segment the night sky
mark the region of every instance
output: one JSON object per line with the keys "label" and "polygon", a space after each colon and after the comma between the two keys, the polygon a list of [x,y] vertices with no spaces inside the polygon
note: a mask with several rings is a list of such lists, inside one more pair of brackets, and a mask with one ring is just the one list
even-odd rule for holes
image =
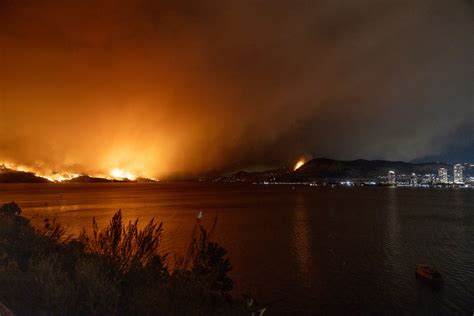
{"label": "night sky", "polygon": [[50,172],[58,171],[108,175],[111,169],[118,168],[143,176],[164,177],[174,174],[200,174],[245,169],[252,170],[294,163],[301,156],[355,159],[422,160],[426,158],[474,161],[474,104],[473,100],[474,66],[474,6],[472,1],[381,1],[377,0],[273,1],[219,0],[214,1],[90,0],[76,1],[0,0],[0,160]]}

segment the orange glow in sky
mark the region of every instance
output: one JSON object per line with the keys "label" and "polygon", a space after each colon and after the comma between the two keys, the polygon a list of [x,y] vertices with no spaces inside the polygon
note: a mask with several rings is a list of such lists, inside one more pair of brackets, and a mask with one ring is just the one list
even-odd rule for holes
{"label": "orange glow in sky", "polygon": [[[401,160],[410,160],[441,154],[455,143],[462,147],[465,142],[438,135],[465,135],[471,126],[472,100],[472,73],[466,65],[472,65],[472,18],[467,1],[435,1],[428,11],[422,1],[400,1],[382,6],[373,1],[373,9],[362,9],[358,1],[303,1],[288,14],[288,6],[279,1],[255,1],[213,1],[203,6],[190,1],[177,5],[172,1],[126,0],[90,1],[0,1],[0,161],[7,161],[60,182],[75,174],[123,178],[166,178],[225,174],[242,170],[259,170],[287,165],[306,151],[332,157]],[[298,162],[294,170],[309,162],[307,158]],[[407,124],[407,113],[416,124]]]}

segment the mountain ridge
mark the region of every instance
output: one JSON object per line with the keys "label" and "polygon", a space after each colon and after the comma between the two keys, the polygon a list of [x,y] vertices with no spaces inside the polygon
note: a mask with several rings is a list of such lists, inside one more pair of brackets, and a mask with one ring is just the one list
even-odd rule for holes
{"label": "mountain ridge", "polygon": [[418,174],[437,174],[439,168],[453,168],[450,164],[438,162],[432,162],[416,163],[400,161],[378,160],[367,160],[363,159],[351,160],[337,160],[326,158],[316,158],[307,162],[294,172],[295,175],[306,179],[336,179],[347,178],[356,179],[373,178],[387,175],[389,171],[393,171],[397,174],[404,174],[408,175],[413,173]]}

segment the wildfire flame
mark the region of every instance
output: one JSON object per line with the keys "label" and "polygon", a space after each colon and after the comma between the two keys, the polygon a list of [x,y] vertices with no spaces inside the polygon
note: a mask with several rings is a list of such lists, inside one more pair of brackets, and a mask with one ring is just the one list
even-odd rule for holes
{"label": "wildfire flame", "polygon": [[37,176],[48,180],[52,182],[61,182],[66,180],[70,180],[79,176],[80,174],[65,172],[52,171],[50,172],[39,171],[35,168],[31,168],[23,165],[18,165],[13,163],[7,162],[0,162],[0,170],[5,169],[21,172],[27,172],[32,173]]}
{"label": "wildfire flame", "polygon": [[[73,179],[82,175],[78,173],[74,172],[42,169],[37,167],[30,167],[23,165],[12,163],[8,161],[0,161],[0,173],[10,170],[12,171],[27,172],[33,173],[35,175],[46,179],[52,182],[61,182]],[[136,174],[124,169],[118,168],[112,168],[107,177],[106,173],[96,173],[88,175],[94,177],[105,178],[117,180],[126,180],[135,181],[138,177],[142,177],[142,176],[155,181],[159,180],[152,177],[143,176],[141,173]]]}
{"label": "wildfire flame", "polygon": [[300,159],[295,165],[293,170],[295,171],[304,165],[307,162],[303,159]]}
{"label": "wildfire flame", "polygon": [[109,175],[115,179],[123,179],[134,180],[138,177],[136,175],[132,174],[132,173],[118,168],[114,168]]}
{"label": "wildfire flame", "polygon": [[79,174],[57,174],[47,175],[35,173],[36,175],[40,177],[45,178],[52,182],[61,182],[66,180],[70,180],[76,178],[80,176]]}

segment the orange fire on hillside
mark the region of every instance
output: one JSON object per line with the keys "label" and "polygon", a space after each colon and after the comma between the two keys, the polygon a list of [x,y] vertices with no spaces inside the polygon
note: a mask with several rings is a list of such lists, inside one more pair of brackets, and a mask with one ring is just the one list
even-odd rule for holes
{"label": "orange fire on hillside", "polygon": [[[48,171],[37,168],[30,167],[9,162],[0,162],[0,172],[22,172],[31,173],[38,177],[46,179],[52,182],[61,182],[74,179],[82,175],[78,173],[63,171]],[[132,172],[117,168],[115,168],[110,171],[109,175],[99,174],[94,174],[89,176],[94,177],[106,178],[112,180],[126,180],[135,181],[138,177]],[[154,180],[156,179],[150,178]]]}
{"label": "orange fire on hillside", "polygon": [[50,170],[46,168],[36,167],[32,167],[20,164],[13,163],[9,161],[0,161],[0,173],[22,172],[34,174],[35,176],[49,180],[51,182],[59,183],[73,179],[82,176],[89,176],[93,178],[101,178],[110,180],[125,181],[139,181],[146,180],[159,181],[159,179],[153,177],[147,176],[142,173],[132,171],[132,169],[113,168],[112,167],[108,173],[100,172],[96,172],[91,174],[87,174],[69,171]]}
{"label": "orange fire on hillside", "polygon": [[111,171],[110,176],[114,179],[119,180],[123,179],[127,179],[132,181],[136,179],[138,177],[132,173],[128,171],[123,170],[118,168],[115,168]]}
{"label": "orange fire on hillside", "polygon": [[80,174],[65,172],[53,171],[48,173],[39,170],[35,168],[27,167],[29,166],[20,165],[8,162],[0,162],[0,170],[9,170],[17,172],[23,172],[32,173],[37,176],[48,180],[52,182],[61,182],[66,180],[70,180],[80,176]]}
{"label": "orange fire on hillside", "polygon": [[295,171],[303,166],[306,162],[306,160],[304,159],[300,159],[295,165],[293,169]]}

